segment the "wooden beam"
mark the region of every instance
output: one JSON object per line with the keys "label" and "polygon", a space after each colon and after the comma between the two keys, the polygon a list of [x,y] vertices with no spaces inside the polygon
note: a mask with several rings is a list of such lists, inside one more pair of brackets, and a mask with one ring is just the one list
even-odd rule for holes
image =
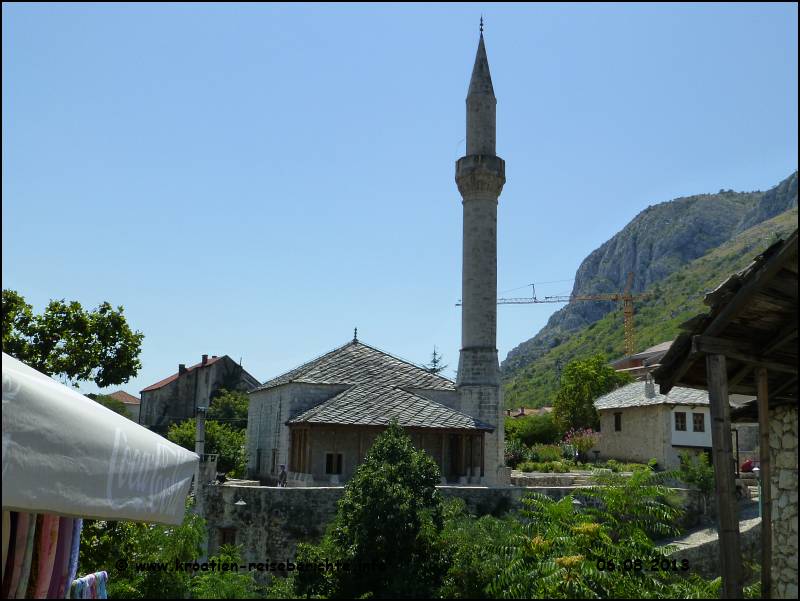
{"label": "wooden beam", "polygon": [[780,251],[771,257],[767,258],[762,266],[753,275],[748,277],[748,281],[736,292],[734,297],[715,317],[709,326],[704,329],[704,333],[709,336],[715,336],[722,332],[728,324],[741,310],[747,306],[752,296],[769,281],[783,268],[791,263],[792,257],[797,257],[798,245],[797,230],[784,244]]}
{"label": "wooden beam", "polygon": [[[788,327],[780,327],[781,331],[774,335],[762,345],[758,354],[763,356],[771,353],[789,342],[797,338],[798,330],[798,321],[796,317]],[[755,368],[751,365],[744,365],[734,376],[729,379],[729,387],[733,387],[737,384]]]}
{"label": "wooden beam", "polygon": [[769,422],[768,399],[769,395],[768,382],[768,371],[764,368],[759,368],[757,373],[758,389],[758,409],[760,444],[759,454],[760,460],[761,493],[761,505],[762,509],[761,522],[761,590],[762,599],[771,599],[772,524],[771,515],[771,479],[769,433]]}
{"label": "wooden beam", "polygon": [[718,515],[718,526],[720,549],[721,569],[723,585],[722,597],[729,599],[742,599],[742,566],[737,505],[735,495],[735,485],[730,422],[730,412],[727,381],[726,360],[724,355],[710,353],[706,358],[706,363],[712,427],[712,442]]}
{"label": "wooden beam", "polygon": [[752,353],[753,347],[747,343],[740,343],[725,339],[699,335],[694,335],[692,339],[692,351],[699,353],[722,355],[730,359],[784,373],[797,374],[798,370],[797,365],[786,364],[770,360],[766,358]]}
{"label": "wooden beam", "polygon": [[771,394],[771,398],[776,398],[778,395],[797,383],[797,376],[789,378],[778,386],[773,388]]}

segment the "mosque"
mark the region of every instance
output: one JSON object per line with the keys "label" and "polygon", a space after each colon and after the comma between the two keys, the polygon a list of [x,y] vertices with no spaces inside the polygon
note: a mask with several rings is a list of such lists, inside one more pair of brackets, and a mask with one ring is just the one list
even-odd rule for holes
{"label": "mosque", "polygon": [[349,342],[253,389],[250,394],[248,421],[248,477],[268,484],[277,480],[281,464],[286,466],[290,486],[316,486],[342,483],[352,475],[378,434],[395,419],[409,434],[417,447],[426,450],[440,466],[443,483],[497,486],[509,483],[510,471],[504,464],[504,416],[496,340],[497,320],[497,204],[505,179],[505,162],[496,155],[496,103],[482,30],[466,99],[466,155],[457,160],[455,179],[463,200],[462,337],[456,383],[359,341],[357,335]]}

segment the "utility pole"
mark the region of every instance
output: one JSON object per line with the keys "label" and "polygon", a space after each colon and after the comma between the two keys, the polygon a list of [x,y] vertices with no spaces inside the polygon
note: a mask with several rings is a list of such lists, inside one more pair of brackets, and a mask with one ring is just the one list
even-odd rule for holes
{"label": "utility pole", "polygon": [[206,407],[197,407],[196,414],[196,431],[195,452],[199,457],[198,467],[195,476],[195,497],[199,497],[201,485],[201,474],[203,473],[205,434],[205,429]]}

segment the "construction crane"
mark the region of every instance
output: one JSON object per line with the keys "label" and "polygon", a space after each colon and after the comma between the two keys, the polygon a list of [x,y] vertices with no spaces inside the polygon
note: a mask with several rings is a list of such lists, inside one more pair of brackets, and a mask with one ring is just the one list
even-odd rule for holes
{"label": "construction crane", "polygon": [[[497,298],[497,304],[528,304],[551,303],[567,303],[575,301],[606,301],[621,302],[623,311],[625,348],[626,355],[631,356],[634,352],[634,325],[633,321],[634,311],[634,302],[651,297],[648,293],[644,293],[635,295],[631,293],[634,273],[629,271],[627,278],[626,286],[623,292],[600,294],[574,295],[562,295],[546,296],[540,299],[536,297],[535,285],[531,283],[533,296],[517,298]],[[461,306],[462,302],[458,302],[455,306]]]}

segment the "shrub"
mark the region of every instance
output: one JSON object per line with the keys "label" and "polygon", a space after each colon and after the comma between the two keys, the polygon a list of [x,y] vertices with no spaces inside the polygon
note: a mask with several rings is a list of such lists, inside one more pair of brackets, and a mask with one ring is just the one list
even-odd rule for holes
{"label": "shrub", "polygon": [[[190,581],[190,587],[193,599],[248,599],[257,598],[256,591],[256,585],[252,572],[240,572],[236,570],[223,570],[219,571],[200,571]],[[223,545],[217,556],[209,558],[209,563],[215,561],[219,564],[236,565],[242,564],[240,548],[232,545]]]}
{"label": "shrub", "polygon": [[[556,502],[540,494],[526,495],[521,519],[470,518],[462,516],[447,524],[448,543],[453,546],[452,561],[437,596],[449,598],[711,598],[719,596],[719,580],[707,581],[695,575],[662,571],[622,569],[636,558],[663,558],[665,553],[648,534],[651,530],[669,530],[675,511],[660,500],[659,475],[646,471],[633,486],[619,478],[609,483],[609,490],[598,489],[596,494],[597,508],[576,505],[572,494]],[[620,525],[613,511],[621,511],[632,519]]]}
{"label": "shrub", "polygon": [[695,487],[705,496],[709,495],[715,490],[714,469],[709,463],[708,456],[704,453],[695,454],[688,451],[683,451],[679,454],[680,466],[678,473],[678,479],[685,483]]}
{"label": "shrub", "polygon": [[557,442],[559,438],[559,431],[550,413],[546,413],[539,415],[532,415],[521,418],[509,419],[505,420],[506,438],[514,438],[519,440],[528,446],[532,446],[536,444],[551,444]]}
{"label": "shrub", "polygon": [[520,463],[517,469],[523,472],[530,472],[565,473],[570,471],[570,466],[568,463],[561,461],[538,462],[534,461],[525,461]]}
{"label": "shrub", "polygon": [[564,442],[574,448],[578,452],[579,456],[584,457],[592,448],[596,446],[599,437],[599,433],[594,431],[590,428],[572,429],[565,433]]}
{"label": "shrub", "polygon": [[560,460],[563,458],[561,448],[557,445],[534,445],[531,450],[531,460],[543,462],[555,462]]}
{"label": "shrub", "polygon": [[505,440],[505,464],[512,468],[516,468],[520,462],[526,460],[529,456],[529,451],[520,440],[513,438]]}

